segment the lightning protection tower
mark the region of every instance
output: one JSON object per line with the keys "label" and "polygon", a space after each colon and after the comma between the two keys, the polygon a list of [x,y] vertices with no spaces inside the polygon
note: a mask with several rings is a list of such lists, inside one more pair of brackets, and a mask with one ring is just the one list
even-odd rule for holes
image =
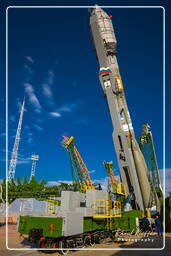
{"label": "lightning protection tower", "polygon": [[31,156],[32,164],[31,172],[30,181],[32,177],[35,176],[36,165],[36,161],[40,160],[39,159],[39,155],[33,155]]}
{"label": "lightning protection tower", "polygon": [[8,181],[11,181],[11,179],[14,179],[15,175],[16,166],[18,155],[18,151],[20,139],[21,130],[22,126],[23,114],[24,112],[25,98],[24,98],[21,108],[20,116],[18,126],[16,135],[13,149],[12,154],[12,155],[9,168],[8,177]]}

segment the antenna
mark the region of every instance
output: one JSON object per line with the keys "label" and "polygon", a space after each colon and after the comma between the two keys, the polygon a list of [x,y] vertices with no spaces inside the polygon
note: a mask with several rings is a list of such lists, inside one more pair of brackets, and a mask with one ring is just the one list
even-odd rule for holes
{"label": "antenna", "polygon": [[34,177],[35,175],[36,165],[36,161],[40,160],[39,159],[39,155],[33,155],[31,156],[32,164],[31,172],[30,181],[33,175]]}
{"label": "antenna", "polygon": [[18,151],[20,139],[21,130],[23,117],[25,101],[25,98],[24,98],[21,108],[20,116],[18,126],[16,135],[13,149],[10,163],[8,175],[8,181],[11,181],[11,179],[14,179],[15,175],[16,166],[18,155]]}

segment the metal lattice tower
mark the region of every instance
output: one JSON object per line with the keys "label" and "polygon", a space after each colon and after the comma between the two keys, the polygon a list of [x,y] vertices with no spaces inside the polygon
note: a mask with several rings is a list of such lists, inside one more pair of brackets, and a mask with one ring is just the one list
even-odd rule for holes
{"label": "metal lattice tower", "polygon": [[113,167],[114,165],[112,161],[110,162],[108,162],[104,161],[103,163],[106,170],[107,170],[109,178],[109,189],[111,190],[112,187],[112,192],[117,194],[124,195],[126,194],[126,188],[125,184],[122,184],[124,183],[118,181],[115,176],[113,171]]}
{"label": "metal lattice tower", "polygon": [[74,137],[72,136],[69,138],[65,136],[63,136],[63,138],[62,145],[66,148],[69,153],[71,164],[72,170],[73,184],[80,185],[86,185],[88,189],[94,189],[94,187],[91,180],[89,172],[86,166],[77,149],[75,145],[74,144]]}
{"label": "metal lattice tower", "polygon": [[158,167],[155,150],[154,146],[153,139],[151,131],[149,131],[150,127],[149,125],[145,123],[142,127],[142,132],[140,136],[140,148],[143,154],[148,168],[149,174],[149,178],[153,184],[157,192],[160,190],[161,186],[159,174]]}
{"label": "metal lattice tower", "polygon": [[36,161],[40,160],[39,159],[39,155],[33,155],[31,156],[32,164],[31,172],[30,181],[32,177],[35,176],[36,165]]}
{"label": "metal lattice tower", "polygon": [[105,168],[106,168],[107,171],[111,181],[112,186],[113,186],[118,183],[117,182],[117,181],[114,175],[113,171],[113,167],[114,165],[112,161],[110,162],[106,162],[104,161],[103,163]]}
{"label": "metal lattice tower", "polygon": [[22,104],[21,109],[19,121],[16,135],[13,149],[12,154],[12,155],[9,168],[8,177],[8,181],[11,181],[9,180],[14,179],[15,175],[16,166],[18,155],[18,151],[20,139],[21,130],[23,117],[25,101],[25,99],[24,99]]}

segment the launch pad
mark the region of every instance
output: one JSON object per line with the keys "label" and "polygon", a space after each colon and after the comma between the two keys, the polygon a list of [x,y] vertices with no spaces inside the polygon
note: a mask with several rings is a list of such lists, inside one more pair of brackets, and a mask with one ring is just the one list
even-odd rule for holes
{"label": "launch pad", "polygon": [[[69,154],[72,172],[73,182],[73,188],[69,191],[62,191],[61,196],[61,204],[58,210],[53,212],[53,210],[45,216],[30,214],[20,216],[18,230],[21,234],[28,235],[30,241],[35,242],[39,249],[46,248],[55,248],[64,250],[71,248],[75,248],[89,245],[93,243],[99,243],[105,237],[113,237],[119,228],[134,235],[140,230],[144,215],[148,215],[151,222],[151,209],[153,209],[153,214],[157,215],[161,212],[162,193],[156,158],[152,163],[156,166],[152,170],[152,176],[149,172],[149,164],[147,164],[143,149],[145,143],[151,143],[151,154],[154,159],[155,153],[151,132],[147,131],[142,133],[140,147],[136,139],[132,122],[127,105],[123,82],[121,77],[117,60],[117,42],[112,23],[112,18],[97,5],[91,10],[90,21],[90,28],[97,57],[99,64],[99,77],[102,88],[107,101],[112,122],[113,128],[113,132],[112,136],[116,153],[120,174],[120,181],[116,180],[112,167],[112,162],[103,162],[108,173],[109,183],[107,192],[102,191],[94,185],[89,172],[78,150],[75,145],[74,137],[63,136],[62,146],[66,149]],[[14,173],[10,171],[10,179]],[[34,155],[37,157],[32,160],[38,160],[38,155]],[[23,114],[23,108],[21,113]]]}

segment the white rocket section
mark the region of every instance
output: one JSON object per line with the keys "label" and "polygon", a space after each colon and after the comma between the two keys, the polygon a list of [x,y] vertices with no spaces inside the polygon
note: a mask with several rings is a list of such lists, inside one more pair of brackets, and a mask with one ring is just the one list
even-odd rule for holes
{"label": "white rocket section", "polygon": [[90,20],[90,26],[97,57],[99,62],[100,68],[99,74],[101,85],[106,96],[114,129],[113,134],[113,139],[119,165],[121,178],[122,182],[126,184],[127,194],[133,192],[135,196],[135,204],[133,207],[144,210],[152,206],[152,197],[153,197],[147,174],[147,167],[139,146],[135,139],[132,123],[128,109],[125,96],[122,82],[116,57],[116,45],[117,43],[111,19],[99,6],[95,6],[92,10]]}

